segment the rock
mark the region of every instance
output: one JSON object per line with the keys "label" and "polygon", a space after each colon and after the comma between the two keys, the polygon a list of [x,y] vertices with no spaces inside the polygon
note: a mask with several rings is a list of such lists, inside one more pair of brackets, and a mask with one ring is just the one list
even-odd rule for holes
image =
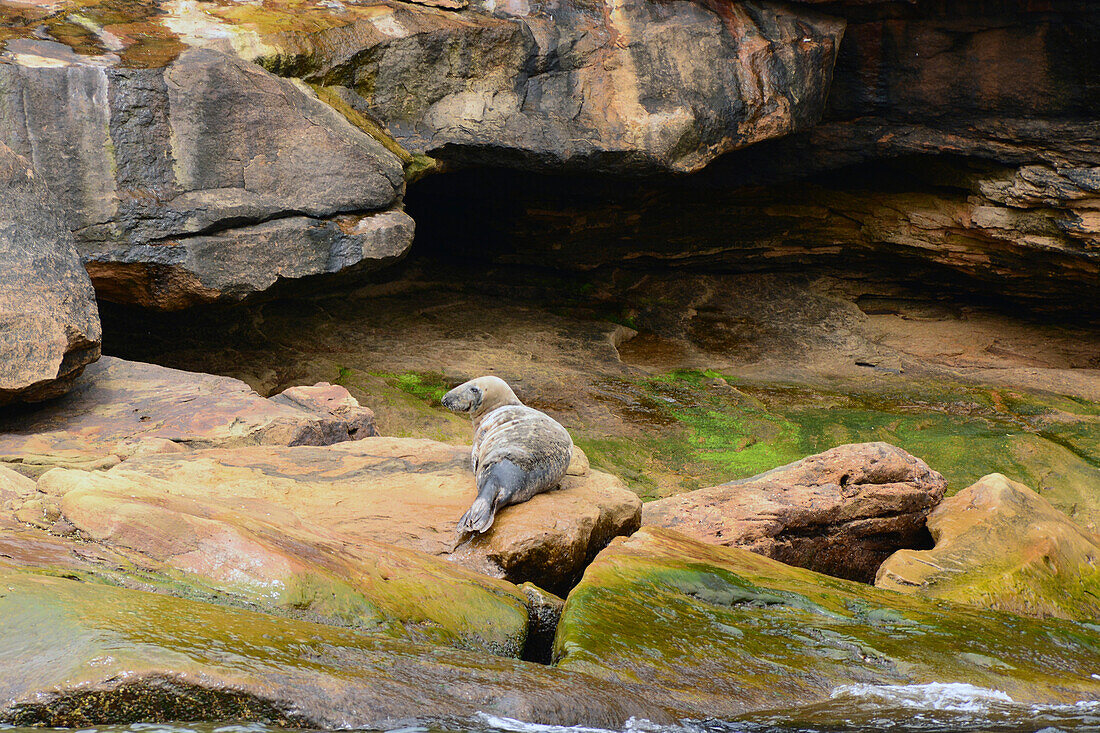
{"label": "rock", "polygon": [[[489,268],[470,258],[463,270],[451,262],[391,284],[385,294],[373,286],[359,291],[244,305],[230,313],[134,314],[124,329],[114,321],[128,358],[235,376],[267,395],[288,385],[338,380],[375,411],[386,434],[460,444],[470,440],[469,425],[439,406],[440,396],[472,374],[495,373],[515,385],[522,398],[565,425],[596,467],[619,477],[646,500],[748,477],[846,442],[885,441],[920,457],[942,474],[955,491],[994,471],[1020,477],[1081,525],[1100,524],[1100,423],[1100,383],[1089,368],[1098,354],[1097,333],[960,304],[940,292],[901,290],[885,277],[875,290],[862,280],[850,291],[834,279],[754,274],[731,275],[633,270],[552,276],[522,268]],[[587,313],[625,313],[644,333],[631,338],[629,329]],[[417,187],[448,179],[432,176]]]}
{"label": "rock", "polygon": [[15,502],[21,502],[34,494],[37,488],[34,481],[4,466],[0,466],[0,509],[6,508]]}
{"label": "rock", "polygon": [[345,439],[359,439],[378,435],[374,422],[375,418],[373,411],[359,404],[344,387],[326,382],[320,382],[311,386],[298,386],[289,388],[280,393],[269,398],[272,402],[285,405],[321,415],[335,417],[343,421],[347,428],[341,428],[345,434],[327,442],[338,442]]}
{"label": "rock", "polygon": [[95,485],[97,493],[109,490],[122,496],[155,489],[158,494],[227,508],[254,507],[267,513],[285,512],[312,527],[323,527],[348,548],[389,544],[447,559],[469,569],[516,583],[531,581],[548,590],[567,590],[579,578],[588,561],[614,537],[638,528],[642,502],[613,476],[595,470],[585,477],[566,476],[561,488],[502,511],[492,531],[456,547],[455,524],[477,491],[469,467],[469,449],[424,440],[381,437],[314,448],[262,446],[195,451],[183,456],[164,454],[133,458],[100,475],[76,471],[52,472],[41,479],[51,494],[61,497],[82,486]]}
{"label": "rock", "polygon": [[929,598],[937,598],[1029,616],[1100,620],[1100,538],[1084,530],[1033,490],[1000,474],[991,474],[939,505],[928,517],[928,527],[937,545],[926,551],[902,550],[889,557],[878,570],[875,586]]}
{"label": "rock", "polygon": [[898,549],[919,545],[928,513],[942,500],[945,489],[945,479],[919,459],[887,443],[847,444],[746,479],[678,495],[643,505],[643,525],[674,529],[700,541],[727,546],[739,546],[780,561],[838,577],[870,582],[882,561]]}
{"label": "rock", "polygon": [[16,401],[35,402],[63,395],[86,366],[100,356],[101,327],[94,291],[75,249],[72,236],[61,220],[61,210],[51,197],[43,180],[28,163],[0,141],[0,406]]}
{"label": "rock", "polygon": [[[772,172],[781,181],[764,187],[744,172],[763,171],[773,159],[802,162],[809,153],[803,148],[780,152],[766,143],[745,149],[736,162],[723,160],[697,175],[681,179],[620,180],[596,177],[563,180],[553,183],[501,172],[467,171],[425,180],[412,195],[425,202],[447,200],[447,205],[433,208],[434,221],[422,221],[424,243],[444,236],[448,252],[495,261],[577,271],[617,265],[627,260],[653,263],[650,269],[687,278],[691,270],[753,272],[840,270],[870,290],[897,278],[895,267],[919,270],[925,298],[944,289],[971,297],[982,294],[1021,301],[1040,312],[1078,318],[1083,311],[1096,315],[1100,308],[1090,296],[1100,277],[1100,226],[1093,207],[1100,190],[1100,176],[1095,165],[992,164],[987,161],[923,156],[862,168],[858,175],[822,174],[808,181],[787,182],[805,170]],[[478,203],[477,194],[487,188],[509,192],[493,203],[493,215],[474,237],[464,239],[451,235]],[[900,136],[888,126],[881,133],[890,140]],[[1094,157],[1100,157],[1099,132]]]}
{"label": "rock", "polygon": [[[845,22],[808,9],[757,1],[731,5],[711,2],[619,3],[501,4],[486,1],[432,0],[426,4],[456,9],[452,13],[408,3],[395,5],[375,0],[335,7],[279,1],[260,8],[225,6],[215,2],[148,2],[145,9],[127,9],[98,30],[115,50],[95,57],[88,64],[131,66],[170,65],[186,46],[227,50],[284,75],[348,89],[338,95],[385,126],[408,151],[478,162],[550,169],[687,171],[698,169],[725,152],[812,126],[823,111]],[[9,31],[16,57],[34,44],[36,23],[29,18]],[[89,30],[59,16],[53,37],[72,38],[71,29]],[[51,63],[65,63],[67,48],[50,50]],[[204,98],[193,82],[182,90],[190,99]],[[84,43],[78,52],[96,54]]]}
{"label": "rock", "polygon": [[[523,655],[528,629],[528,599],[518,588],[414,551],[364,539],[353,541],[324,525],[311,523],[307,511],[294,512],[233,489],[233,484],[219,485],[216,497],[174,496],[162,481],[120,482],[108,473],[57,469],[39,479],[42,507],[23,506],[46,519],[33,523],[47,529],[63,518],[82,539],[126,556],[142,573],[114,572],[110,567],[96,569],[96,576],[124,586],[145,588],[141,576],[159,575],[162,579],[154,586],[181,596],[247,607],[294,618],[356,628],[397,637],[515,657]],[[199,457],[194,471],[206,468]]]}
{"label": "rock", "polygon": [[124,458],[151,453],[178,452],[181,448],[262,444],[321,445],[337,440],[348,440],[361,429],[364,416],[347,403],[345,415],[304,410],[264,399],[238,380],[105,357],[87,369],[68,395],[34,412],[0,416],[0,462],[35,476],[55,465],[89,469],[108,468]]}
{"label": "rock", "polygon": [[1067,703],[1100,698],[1100,681],[1091,675],[1100,661],[1100,635],[1093,629],[1061,620],[1036,620],[940,602],[931,602],[787,566],[745,550],[700,543],[674,531],[645,526],[633,536],[615,541],[598,556],[567,600],[555,642],[558,669],[581,672],[620,684],[642,685],[652,701],[685,717],[725,717],[760,709],[787,709],[799,704],[828,699],[836,687],[849,684],[890,684],[963,683],[1001,691],[1022,703]]}
{"label": "rock", "polygon": [[308,79],[346,79],[361,98],[356,105],[383,122],[408,150],[470,162],[540,169],[581,169],[587,171],[698,170],[722,153],[812,126],[823,108],[844,23],[815,12],[762,2],[726,4],[671,1],[658,6],[643,2],[504,5],[477,1],[460,17],[469,25],[416,32],[425,20],[407,21],[407,13],[394,13],[397,26],[372,44],[371,53],[351,56],[327,40],[333,31],[264,40],[278,47],[278,55],[260,57],[260,63],[280,65],[291,56]]}
{"label": "rock", "polygon": [[411,244],[413,221],[398,208],[405,181],[399,160],[382,145],[322,102],[307,87],[273,76],[257,66],[217,51],[192,49],[147,68],[126,68],[72,53],[66,46],[21,38],[8,43],[9,52],[0,58],[0,84],[15,103],[0,107],[0,139],[31,158],[59,198],[67,203],[65,223],[75,232],[77,247],[102,298],[162,309],[177,309],[200,303],[235,300],[270,287],[279,279],[381,266],[399,259]]}
{"label": "rock", "polygon": [[528,582],[522,585],[521,589],[527,597],[528,623],[528,634],[523,658],[527,661],[550,665],[552,661],[554,639],[564,606],[563,599]]}
{"label": "rock", "polygon": [[0,571],[0,659],[0,720],[14,725],[87,726],[134,722],[207,721],[259,721],[290,727],[386,729],[425,715],[472,722],[478,712],[558,725],[582,724],[616,728],[635,713],[660,721],[671,721],[661,709],[620,686],[539,665],[411,643],[344,629],[102,584],[16,571]]}

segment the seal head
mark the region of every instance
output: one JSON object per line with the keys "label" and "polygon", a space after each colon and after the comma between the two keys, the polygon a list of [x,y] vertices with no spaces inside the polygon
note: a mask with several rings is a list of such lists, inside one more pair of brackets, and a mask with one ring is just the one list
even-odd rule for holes
{"label": "seal head", "polygon": [[479,495],[459,522],[458,533],[484,532],[492,525],[497,511],[501,507],[526,501],[536,494],[556,487],[564,476],[572,454],[572,440],[565,428],[544,413],[523,405],[508,385],[497,377],[488,376],[472,380],[448,392],[442,400],[443,405],[454,411],[469,414],[473,424],[472,464]]}
{"label": "seal head", "polygon": [[468,381],[449,391],[441,400],[442,405],[453,412],[469,414],[476,430],[484,416],[496,409],[508,405],[522,405],[522,403],[504,380],[494,376],[485,376]]}

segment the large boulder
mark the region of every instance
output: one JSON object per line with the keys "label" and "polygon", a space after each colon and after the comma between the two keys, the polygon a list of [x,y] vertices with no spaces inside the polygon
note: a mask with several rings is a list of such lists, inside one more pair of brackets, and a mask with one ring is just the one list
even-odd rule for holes
{"label": "large boulder", "polygon": [[697,170],[725,152],[813,126],[824,107],[844,22],[811,11],[765,2],[716,3],[673,0],[657,4],[644,1],[503,4],[474,0],[459,22],[406,21],[409,12],[390,11],[396,22],[384,26],[373,20],[371,51],[350,56],[328,39],[347,30],[264,37],[278,52],[258,58],[263,63],[297,65],[295,71],[315,80],[341,80],[357,95],[350,102],[383,122],[409,150],[466,161],[541,169],[581,169],[586,171]]}
{"label": "large boulder", "polygon": [[74,246],[71,232],[66,228],[61,210],[51,197],[44,180],[25,159],[15,153],[0,140],[0,406],[15,401],[38,401],[64,394],[87,365],[99,358],[101,331],[95,293]]}
{"label": "large boulder", "polygon": [[917,457],[887,443],[846,444],[750,478],[646,503],[643,510],[643,525],[671,528],[701,541],[728,546],[739,546],[783,562],[843,578],[871,582],[881,562],[898,549],[916,546],[923,536],[927,514],[943,499],[945,479]]}
{"label": "large boulder", "polygon": [[617,540],[596,558],[567,600],[554,646],[558,669],[582,672],[619,684],[644,685],[649,699],[686,717],[725,717],[759,709],[781,709],[828,698],[841,685],[967,684],[1000,691],[1023,703],[1061,703],[1100,699],[1100,680],[1093,673],[1100,661],[1100,636],[1094,628],[1059,620],[1037,620],[902,595],[784,565],[746,550],[707,545],[670,530],[645,527],[629,538]]}
{"label": "large boulder", "polygon": [[617,729],[633,714],[668,721],[660,708],[622,686],[539,665],[396,640],[342,628],[73,579],[4,569],[0,556],[0,659],[0,721],[18,725],[87,726],[125,722],[218,721],[259,721],[300,728],[385,730],[417,717],[474,722],[479,712],[559,725],[585,724]]}
{"label": "large boulder", "polygon": [[936,543],[934,549],[922,551],[903,550],[891,556],[880,567],[874,584],[878,587],[1032,616],[1095,620],[1100,618],[1100,537],[1081,528],[1036,492],[999,474],[989,475],[940,504],[928,517],[928,527]]}
{"label": "large boulder", "polygon": [[[321,445],[363,436],[369,421],[362,408],[352,409],[345,389],[331,410],[322,404],[264,399],[239,380],[105,357],[87,369],[67,396],[28,414],[0,415],[0,462],[34,476],[54,466],[106,468],[132,456],[148,453],[185,451],[190,448],[263,444],[292,445],[304,444]],[[315,386],[291,394],[317,393]]]}
{"label": "large boulder", "polygon": [[[247,513],[262,522],[282,521],[320,527],[348,552],[370,554],[378,544],[389,544],[452,561],[477,572],[519,583],[529,581],[554,592],[565,592],[579,578],[586,565],[614,536],[631,533],[639,524],[642,502],[613,476],[591,469],[582,475],[567,475],[560,489],[535,496],[528,502],[503,509],[489,532],[459,542],[454,526],[476,494],[468,449],[424,440],[381,437],[320,447],[261,446],[194,451],[186,454],[165,453],[134,457],[101,474],[75,470],[53,470],[40,479],[39,488],[56,499],[67,516],[78,496],[87,496],[89,502],[106,495],[151,497],[146,502],[194,502],[223,511]],[[69,521],[82,528],[84,520],[73,515]]]}
{"label": "large boulder", "polygon": [[0,58],[0,84],[9,103],[0,106],[0,141],[28,156],[66,206],[64,223],[75,232],[77,247],[102,298],[171,310],[205,302],[235,300],[272,286],[277,280],[385,265],[401,257],[412,243],[413,221],[399,209],[405,181],[399,158],[317,98],[306,86],[279,78],[236,57],[209,50],[189,50],[150,68],[130,68],[76,54],[65,45],[18,38]]}
{"label": "large boulder", "polygon": [[[33,43],[44,14],[55,38],[89,39],[72,45],[99,66],[176,66],[172,57],[188,47],[215,48],[261,64],[281,74],[336,87],[326,94],[382,123],[411,152],[530,167],[599,170],[696,170],[725,152],[812,126],[823,110],[845,22],[813,10],[763,2],[579,2],[504,4],[483,0],[431,0],[454,11],[379,0],[339,5],[274,1],[261,8],[224,5],[216,2],[150,2],[104,18],[93,31],[70,20],[67,0],[51,13],[16,13],[9,45],[17,54]],[[204,97],[238,94],[242,89],[202,89],[201,80],[183,77],[179,94],[205,107]],[[106,70],[100,78],[135,77],[143,91],[158,85],[159,71]]]}
{"label": "large boulder", "polygon": [[231,484],[220,485],[218,498],[173,495],[151,480],[145,485],[117,481],[108,473],[55,469],[38,480],[38,494],[15,506],[15,515],[21,521],[128,558],[128,564],[120,569],[107,562],[84,568],[80,573],[120,585],[143,588],[148,584],[176,595],[253,608],[288,617],[357,628],[381,634],[513,657],[523,655],[528,629],[528,597],[516,587],[418,552],[361,538],[354,542],[324,525],[310,522],[304,511],[296,512],[255,500]]}

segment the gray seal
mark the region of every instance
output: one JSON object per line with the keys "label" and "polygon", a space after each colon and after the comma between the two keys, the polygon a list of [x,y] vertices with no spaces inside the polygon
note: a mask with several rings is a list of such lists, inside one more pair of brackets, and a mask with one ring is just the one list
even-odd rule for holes
{"label": "gray seal", "polygon": [[479,495],[458,523],[458,533],[484,532],[492,525],[497,511],[500,507],[524,502],[537,494],[556,487],[564,476],[571,460],[573,443],[567,429],[541,411],[523,405],[508,385],[499,377],[485,376],[467,382],[453,389],[442,398],[442,404],[453,412],[470,414],[473,427],[472,466]]}

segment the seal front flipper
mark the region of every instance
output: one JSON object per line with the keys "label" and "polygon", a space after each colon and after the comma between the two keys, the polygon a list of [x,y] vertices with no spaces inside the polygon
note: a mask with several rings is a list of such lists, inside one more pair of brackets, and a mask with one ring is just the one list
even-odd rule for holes
{"label": "seal front flipper", "polygon": [[458,533],[476,532],[481,533],[489,529],[494,522],[496,510],[501,506],[508,504],[510,499],[522,489],[526,482],[526,472],[510,460],[505,459],[489,467],[478,475],[479,488],[478,496],[468,510],[458,522]]}

